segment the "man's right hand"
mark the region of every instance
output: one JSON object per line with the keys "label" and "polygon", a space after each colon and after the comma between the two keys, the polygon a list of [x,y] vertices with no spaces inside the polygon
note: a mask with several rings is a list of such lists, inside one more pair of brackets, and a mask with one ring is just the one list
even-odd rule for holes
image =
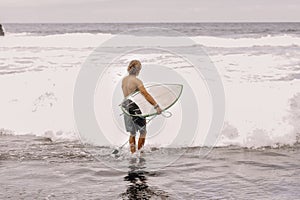
{"label": "man's right hand", "polygon": [[161,114],[162,112],[161,108],[159,107],[157,107],[156,110],[158,114]]}

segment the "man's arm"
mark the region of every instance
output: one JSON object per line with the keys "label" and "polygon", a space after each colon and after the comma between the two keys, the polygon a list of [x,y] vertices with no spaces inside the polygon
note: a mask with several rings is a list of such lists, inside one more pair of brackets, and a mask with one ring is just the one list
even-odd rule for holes
{"label": "man's arm", "polygon": [[151,105],[156,106],[157,104],[155,100],[153,98],[147,91],[143,85],[139,86],[138,88],[141,93],[145,98]]}
{"label": "man's arm", "polygon": [[150,104],[154,106],[154,107],[160,115],[161,111],[161,110],[159,106],[152,96],[148,93],[143,84],[142,81],[141,82],[138,78],[137,80],[138,86],[137,86],[139,90],[141,93]]}

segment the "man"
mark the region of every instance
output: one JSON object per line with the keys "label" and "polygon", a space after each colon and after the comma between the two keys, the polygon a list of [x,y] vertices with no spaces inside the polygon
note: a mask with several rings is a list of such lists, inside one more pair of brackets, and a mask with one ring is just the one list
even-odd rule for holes
{"label": "man", "polygon": [[[127,68],[128,74],[129,72],[128,76],[124,77],[122,81],[122,88],[124,96],[125,97],[132,93],[136,91],[140,91],[141,93],[149,103],[153,105],[159,115],[162,111],[159,106],[153,98],[147,91],[144,86],[142,81],[136,77],[139,75],[139,74],[142,67],[140,61],[136,60],[132,60]],[[130,148],[131,153],[135,153],[136,149],[136,143],[135,138],[137,130],[141,133],[138,141],[138,151],[144,146],[146,134],[146,119],[143,117],[138,117],[134,116],[134,117],[124,114],[125,127],[127,132],[130,132],[130,136],[129,140]],[[139,107],[133,102],[128,99],[123,102],[124,108],[131,114],[141,114]]]}

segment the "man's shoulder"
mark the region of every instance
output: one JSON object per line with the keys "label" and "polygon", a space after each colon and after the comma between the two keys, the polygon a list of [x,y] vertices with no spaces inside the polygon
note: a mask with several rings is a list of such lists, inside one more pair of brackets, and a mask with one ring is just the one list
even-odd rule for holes
{"label": "man's shoulder", "polygon": [[125,76],[124,78],[123,76],[122,83],[124,83],[125,82],[127,78],[125,78],[128,76]]}
{"label": "man's shoulder", "polygon": [[136,77],[135,82],[136,80],[137,86],[143,85],[143,83],[140,79]]}
{"label": "man's shoulder", "polygon": [[138,78],[134,76],[128,76],[130,75],[126,76],[125,76],[122,81],[122,83],[133,84],[135,84],[137,86],[143,85],[143,82]]}
{"label": "man's shoulder", "polygon": [[[135,76],[127,76],[130,82],[131,81],[136,83],[140,83],[139,84],[143,82],[138,78]],[[125,78],[126,78],[126,77],[125,76]]]}
{"label": "man's shoulder", "polygon": [[140,82],[142,82],[139,78],[135,77],[136,80]]}

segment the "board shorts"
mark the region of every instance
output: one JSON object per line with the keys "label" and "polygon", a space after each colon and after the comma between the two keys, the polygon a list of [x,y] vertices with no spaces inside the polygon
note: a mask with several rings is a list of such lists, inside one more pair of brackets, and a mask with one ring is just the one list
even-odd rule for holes
{"label": "board shorts", "polygon": [[[144,117],[135,116],[131,116],[126,113],[124,113],[124,119],[126,131],[131,133],[132,136],[135,136],[137,131],[138,131],[141,133],[146,133],[146,118]],[[122,103],[122,107],[130,114],[132,115],[143,114],[138,106],[138,105],[129,99],[127,99]]]}

